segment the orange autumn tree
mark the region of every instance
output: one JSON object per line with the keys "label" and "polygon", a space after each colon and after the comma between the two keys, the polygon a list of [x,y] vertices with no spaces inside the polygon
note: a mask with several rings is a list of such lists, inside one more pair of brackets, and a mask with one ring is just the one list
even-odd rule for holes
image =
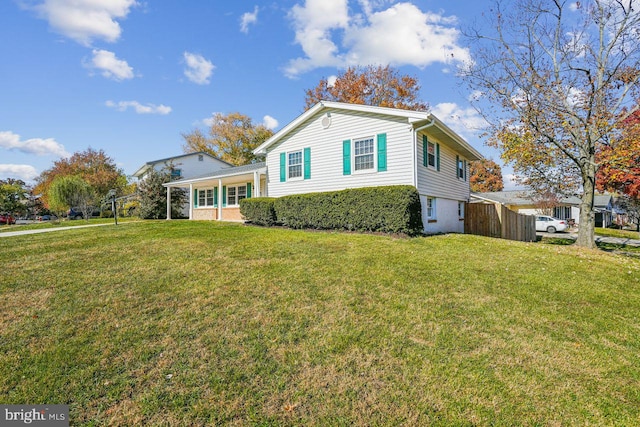
{"label": "orange autumn tree", "polygon": [[114,189],[118,190],[119,195],[127,184],[127,178],[123,171],[116,165],[114,160],[110,157],[102,150],[95,150],[89,147],[87,150],[74,153],[70,158],[64,158],[54,162],[53,166],[49,169],[42,172],[38,178],[36,179],[37,183],[33,191],[34,194],[40,194],[45,207],[49,207],[48,195],[50,186],[56,178],[64,176],[77,176],[83,179],[91,187],[97,198],[91,201],[96,207],[109,190]]}
{"label": "orange autumn tree", "polygon": [[318,102],[323,100],[412,110],[427,111],[429,105],[419,99],[420,86],[417,78],[406,75],[401,75],[398,70],[389,66],[376,66],[371,65],[364,67],[350,67],[336,77],[334,81],[323,77],[315,88],[305,90],[305,110],[309,109]]}
{"label": "orange autumn tree", "polygon": [[256,126],[250,117],[237,112],[227,114],[216,113],[212,116],[212,123],[206,136],[199,128],[181,135],[185,142],[183,149],[185,153],[206,152],[227,162],[237,166],[249,164],[258,161],[252,151],[273,135],[273,131],[261,124]]}
{"label": "orange autumn tree", "polygon": [[625,194],[632,198],[640,199],[640,112],[636,111],[620,124],[620,132],[609,144],[602,146],[597,154],[599,167],[596,178],[598,191],[610,191]]}
{"label": "orange autumn tree", "polygon": [[495,192],[502,191],[504,187],[501,167],[494,161],[490,159],[483,159],[481,160],[470,162],[470,187],[472,192],[484,193],[485,192]]}

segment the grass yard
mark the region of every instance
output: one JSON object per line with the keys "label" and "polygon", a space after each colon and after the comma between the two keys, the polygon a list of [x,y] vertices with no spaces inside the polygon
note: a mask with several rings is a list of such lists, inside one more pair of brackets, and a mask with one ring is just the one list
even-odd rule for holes
{"label": "grass yard", "polygon": [[436,425],[637,425],[640,421],[640,260],[599,251],[581,251],[573,246],[513,242],[459,234],[410,239],[383,236],[273,229],[194,221],[149,221],[0,239],[3,267],[0,277],[0,403],[69,404],[72,425]]}

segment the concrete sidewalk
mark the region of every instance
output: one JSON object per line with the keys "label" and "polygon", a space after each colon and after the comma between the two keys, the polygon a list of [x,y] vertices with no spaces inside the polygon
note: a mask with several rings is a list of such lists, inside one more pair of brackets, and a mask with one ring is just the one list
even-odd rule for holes
{"label": "concrete sidewalk", "polygon": [[0,238],[24,235],[35,234],[64,230],[85,228],[92,227],[97,227],[111,225],[115,225],[111,223],[104,223],[102,224],[92,224],[76,226],[55,227],[39,229],[26,230],[18,231],[0,232]]}

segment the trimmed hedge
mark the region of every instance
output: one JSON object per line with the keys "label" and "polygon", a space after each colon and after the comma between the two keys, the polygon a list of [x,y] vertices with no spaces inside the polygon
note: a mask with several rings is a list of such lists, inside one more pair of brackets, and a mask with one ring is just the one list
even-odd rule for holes
{"label": "trimmed hedge", "polygon": [[422,233],[423,228],[420,199],[416,188],[412,186],[386,186],[343,190],[335,192],[312,193],[286,196],[279,198],[254,198],[241,201],[241,212],[248,221],[262,225],[272,225],[276,223],[293,228],[329,229],[395,233],[414,235]]}
{"label": "trimmed hedge", "polygon": [[240,202],[240,212],[247,221],[258,225],[271,226],[276,224],[276,216],[274,208],[274,198],[262,197],[258,198],[254,198],[242,199]]}

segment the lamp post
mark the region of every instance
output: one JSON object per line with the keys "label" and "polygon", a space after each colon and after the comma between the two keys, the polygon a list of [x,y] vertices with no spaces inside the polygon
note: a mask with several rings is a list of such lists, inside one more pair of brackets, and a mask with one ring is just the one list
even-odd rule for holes
{"label": "lamp post", "polygon": [[116,200],[116,189],[112,189],[108,192],[107,196],[111,201],[112,207],[112,211],[114,215],[115,226],[116,225],[118,225],[117,217]]}

